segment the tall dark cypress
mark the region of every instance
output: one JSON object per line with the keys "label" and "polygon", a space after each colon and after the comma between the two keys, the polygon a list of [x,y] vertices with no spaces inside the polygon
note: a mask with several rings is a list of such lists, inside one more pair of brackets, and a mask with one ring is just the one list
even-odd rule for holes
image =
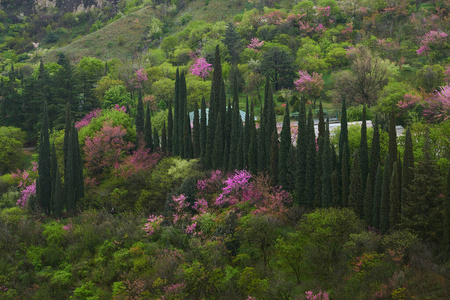
{"label": "tall dark cypress", "polygon": [[298,130],[297,141],[296,150],[297,148],[296,157],[296,181],[295,185],[296,193],[296,203],[299,204],[301,203],[305,196],[306,172],[306,163],[307,141],[307,132],[308,130],[306,124],[306,107],[304,99],[302,99],[300,105],[298,121]]}
{"label": "tall dark cypress", "polygon": [[[269,96],[268,103],[267,120],[265,126],[266,142],[265,149],[270,149],[271,143],[271,138],[273,131],[277,132],[276,122],[275,105],[273,97],[273,94],[271,86],[269,86]],[[266,153],[266,168],[269,164],[270,160],[269,153]]]}
{"label": "tall dark cypress", "polygon": [[170,100],[169,105],[168,112],[167,131],[167,151],[170,153],[172,153],[173,149],[173,132],[174,128],[172,110],[172,104]]}
{"label": "tall dark cypress", "polygon": [[56,164],[55,178],[54,176],[55,180],[53,187],[52,194],[52,200],[53,204],[52,207],[53,213],[55,217],[59,218],[62,216],[64,208],[64,198],[63,200],[64,195],[61,177],[61,174],[59,170],[59,166],[57,165]]}
{"label": "tall dark cypress", "polygon": [[[65,132],[66,134],[67,133],[71,130],[72,122],[70,107],[70,103],[68,101],[66,105],[65,124]],[[64,135],[64,138],[63,150],[64,158],[64,166],[65,166],[67,161],[68,147],[68,141],[69,135],[67,134]]]}
{"label": "tall dark cypress", "polygon": [[155,150],[152,148],[154,148],[152,134],[152,127],[151,118],[150,109],[149,105],[147,105],[146,112],[145,124],[144,129],[144,139],[147,149],[148,147],[151,151]]}
{"label": "tall dark cypress", "polygon": [[230,139],[228,169],[232,170],[236,169],[237,165],[238,155],[241,155],[238,152],[238,148],[240,132],[242,125],[242,121],[239,108],[239,100],[237,94],[237,89],[234,93],[232,113],[231,124],[231,134]]}
{"label": "tall dark cypress", "polygon": [[363,187],[359,155],[358,151],[356,150],[353,158],[352,167],[350,175],[350,184],[349,201],[349,205],[360,218],[364,217],[363,202],[364,192]]}
{"label": "tall dark cypress", "polygon": [[202,159],[204,158],[206,150],[207,132],[207,119],[206,106],[206,102],[204,96],[202,96],[201,107],[200,127],[200,152]]}
{"label": "tall dark cypress", "polygon": [[85,196],[84,184],[83,169],[83,163],[79,142],[78,132],[75,128],[74,123],[73,126],[74,137],[75,153],[75,168],[76,172],[75,176],[76,192],[76,197],[77,201]]}
{"label": "tall dark cypress", "polygon": [[[216,138],[212,155],[213,161],[213,168],[216,169],[221,169],[223,166],[223,160],[224,154],[223,152],[224,148],[223,139],[221,138]],[[217,137],[221,137],[222,135],[222,125],[221,114],[217,114],[217,117],[215,135]]]}
{"label": "tall dark cypress", "polygon": [[192,134],[190,124],[190,119],[188,114],[186,113],[184,120],[183,139],[183,147],[182,157],[185,158],[192,158]]}
{"label": "tall dark cypress", "polygon": [[389,217],[390,211],[390,181],[392,172],[391,171],[390,156],[389,158],[389,154],[386,158],[386,161],[384,170],[383,175],[382,188],[380,208],[380,230],[383,234],[387,233],[390,227]]}
{"label": "tall dark cypress", "polygon": [[411,189],[410,185],[414,177],[414,160],[413,145],[411,133],[409,126],[406,131],[405,138],[405,146],[403,159],[402,182],[401,186],[402,190],[401,197],[402,195],[402,208],[406,200],[406,198]]}
{"label": "tall dark cypress", "polygon": [[[178,144],[180,155],[185,158],[188,155],[184,152],[189,148],[189,145],[185,145],[185,142],[188,142],[186,129],[187,101],[187,92],[185,76],[184,72],[181,72],[180,76],[179,87],[179,130]],[[189,123],[189,117],[188,120]]]}
{"label": "tall dark cypress", "polygon": [[271,93],[270,88],[270,81],[268,77],[266,77],[265,91],[264,100],[264,107],[261,107],[259,124],[260,124],[258,131],[258,169],[263,172],[266,168],[266,164],[267,160],[266,157],[267,151],[270,151],[266,147],[266,136],[270,137],[272,136],[267,134],[267,124],[268,120],[269,98],[269,94]]}
{"label": "tall dark cypress", "polygon": [[341,187],[342,192],[341,196],[342,202],[342,206],[344,207],[348,207],[349,203],[348,199],[349,195],[349,176],[348,165],[349,165],[347,160],[349,156],[347,154],[347,148],[345,143],[344,145],[344,149],[342,155],[342,171],[341,169],[342,189]]}
{"label": "tall dark cypress", "polygon": [[221,114],[222,126],[222,137],[225,141],[227,138],[227,133],[228,129],[226,127],[227,121],[227,108],[225,87],[225,83],[223,79],[222,80],[221,89],[220,93],[219,112]]}
{"label": "tall dark cypress", "polygon": [[364,193],[364,205],[363,203],[364,211],[364,219],[366,223],[367,224],[371,226],[372,226],[372,222],[373,216],[372,218],[373,206],[373,196],[372,189],[373,191],[372,185],[372,181],[370,180],[370,176],[367,176],[366,183],[366,187]]}
{"label": "tall dark cypress", "polygon": [[69,213],[74,213],[76,209],[76,201],[77,203],[76,194],[77,194],[76,189],[76,163],[75,156],[76,158],[75,149],[76,149],[74,137],[75,134],[73,130],[69,130],[69,137],[68,154],[66,166],[66,174],[64,182],[65,188],[65,200],[66,208]]}
{"label": "tall dark cypress", "polygon": [[154,127],[153,138],[154,143],[154,147],[155,151],[160,151],[160,141],[158,132],[156,128],[157,127]]}
{"label": "tall dark cypress", "polygon": [[138,135],[138,137],[144,134],[144,107],[142,97],[142,93],[140,89],[138,95],[138,100],[136,114],[136,118],[135,122],[136,126],[136,132]]}
{"label": "tall dark cypress", "polygon": [[322,174],[322,164],[324,148],[324,137],[318,137],[318,149],[316,157],[316,163],[314,179],[314,186],[315,198],[314,203],[316,207],[321,207],[322,203],[322,180],[321,182]]}
{"label": "tall dark cypress", "polygon": [[254,116],[253,105],[252,105],[250,117],[249,127],[250,131],[250,141],[248,154],[248,167],[251,172],[251,173],[256,174],[258,169],[258,139],[257,132],[255,127]]}
{"label": "tall dark cypress", "polygon": [[389,222],[391,228],[396,229],[400,223],[401,211],[400,190],[398,169],[397,164],[400,162],[396,161],[393,166],[393,171],[390,180],[390,203]]}
{"label": "tall dark cypress", "polygon": [[443,222],[444,234],[443,239],[444,245],[444,249],[446,249],[447,253],[450,253],[450,164],[449,164],[447,169],[446,186],[444,202]]}
{"label": "tall dark cypress", "polygon": [[[342,197],[348,195],[349,183],[348,176],[349,178],[350,165],[349,167],[350,159],[348,135],[347,113],[346,106],[346,102],[343,98],[342,107],[341,124],[339,140],[339,152],[338,175],[340,172],[340,184],[342,192]],[[347,206],[348,199],[342,199],[342,205]],[[344,177],[348,178],[344,181]],[[344,175],[344,168],[346,173]],[[347,164],[344,166],[343,164]]]}
{"label": "tall dark cypress", "polygon": [[366,106],[363,106],[362,124],[361,129],[361,136],[359,148],[359,156],[360,162],[361,176],[363,184],[362,187],[365,192],[366,180],[369,173],[369,159],[368,154],[367,135],[366,114]]}
{"label": "tall dark cypress", "polygon": [[248,97],[247,95],[246,99],[246,103],[245,122],[244,134],[243,147],[243,152],[245,153],[243,162],[244,166],[248,166],[248,156],[247,154],[249,150],[251,130],[250,125],[250,113]]}
{"label": "tall dark cypress", "polygon": [[395,112],[392,110],[390,114],[389,121],[389,141],[388,152],[389,156],[390,168],[391,172],[393,170],[393,166],[397,159],[397,149],[396,128]]}
{"label": "tall dark cypress", "polygon": [[165,155],[167,152],[167,138],[166,127],[166,123],[164,120],[161,135],[161,150]]}
{"label": "tall dark cypress", "polygon": [[39,164],[38,174],[39,176],[39,187],[38,202],[45,214],[49,215],[50,211],[50,205],[52,192],[51,189],[52,182],[51,171],[51,155],[49,137],[49,120],[48,116],[47,105],[44,101],[43,116],[41,127],[38,152],[39,156],[38,164]]}
{"label": "tall dark cypress", "polygon": [[376,228],[380,228],[380,211],[382,192],[382,177],[383,177],[380,165],[380,163],[377,168],[377,172],[375,178],[375,184],[372,204],[373,202],[372,211],[372,225]]}
{"label": "tall dark cypress", "polygon": [[[272,142],[270,150],[270,165],[269,169],[270,183],[273,186],[278,185],[278,182],[281,175],[280,167],[280,163],[282,163],[280,154],[279,153],[281,149],[280,145],[279,144],[277,131],[272,133],[272,138],[271,140]],[[280,185],[284,188],[286,189],[286,185],[283,185],[280,180]],[[287,181],[285,177],[284,179],[286,181]]]}
{"label": "tall dark cypress", "polygon": [[[286,190],[290,191],[292,188],[289,184],[292,169],[290,155],[291,143],[290,122],[289,103],[286,101],[286,105],[284,117],[281,133],[281,137],[279,153],[278,170],[278,180],[279,184]],[[278,141],[277,130],[271,132],[275,133]],[[273,142],[273,135],[272,137],[272,144]]]}
{"label": "tall dark cypress", "polygon": [[320,137],[324,137],[325,135],[325,120],[323,108],[322,102],[321,99],[319,104],[318,121],[318,141]]}
{"label": "tall dark cypress", "polygon": [[[370,178],[373,184],[372,183],[373,190],[376,186],[375,182],[377,173],[378,166],[380,163],[381,158],[380,157],[381,148],[380,141],[380,137],[378,121],[378,117],[376,114],[375,118],[375,122],[373,124],[373,133],[371,149],[370,162]],[[371,192],[374,194],[374,191]]]}
{"label": "tall dark cypress", "polygon": [[237,150],[236,167],[237,170],[241,170],[245,168],[244,158],[248,155],[247,154],[244,150],[244,128],[241,122],[239,133],[239,138]]}
{"label": "tall dark cypress", "polygon": [[[53,141],[51,148],[51,187],[52,195],[50,203],[50,213],[54,213],[55,201],[56,199],[52,196],[54,196],[56,180],[57,180],[56,176],[58,164],[57,161],[56,151],[54,142]],[[58,199],[61,200],[62,202],[62,199]]]}
{"label": "tall dark cypress", "polygon": [[199,113],[198,104],[196,100],[194,109],[193,130],[193,157],[196,158],[200,157],[201,149],[200,127]]}
{"label": "tall dark cypress", "polygon": [[327,117],[326,127],[323,138],[323,148],[322,165],[321,186],[322,190],[321,192],[322,196],[322,200],[321,207],[329,207],[333,205],[332,196],[332,183],[331,179],[332,171],[332,156],[331,151],[332,151],[330,143],[329,132],[329,118]]}
{"label": "tall dark cypress", "polygon": [[174,156],[176,156],[180,155],[180,149],[179,142],[180,136],[182,132],[180,134],[180,121],[182,124],[182,121],[180,117],[180,78],[179,69],[177,68],[176,72],[175,85],[174,108],[173,124],[172,147],[172,152]]}
{"label": "tall dark cypress", "polygon": [[308,116],[307,131],[307,145],[306,174],[305,179],[306,183],[305,188],[305,195],[304,199],[300,199],[300,204],[310,207],[314,205],[315,196],[314,189],[315,177],[316,155],[316,149],[317,145],[316,144],[314,124],[313,116],[311,108],[310,108]]}

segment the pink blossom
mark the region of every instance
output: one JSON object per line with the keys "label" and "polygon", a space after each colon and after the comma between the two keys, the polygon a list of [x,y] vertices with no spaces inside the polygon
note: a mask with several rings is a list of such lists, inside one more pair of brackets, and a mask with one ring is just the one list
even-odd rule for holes
{"label": "pink blossom", "polygon": [[150,215],[147,221],[148,221],[144,226],[143,230],[146,231],[147,235],[152,235],[157,231],[160,229],[160,225],[164,219],[164,218],[161,214],[160,216]]}
{"label": "pink blossom", "polygon": [[17,205],[22,207],[26,206],[30,197],[36,196],[36,180],[34,180],[32,184],[25,187],[25,189],[21,191],[21,196],[17,201]]}
{"label": "pink blossom", "polygon": [[83,119],[75,123],[75,128],[80,129],[90,124],[92,120],[93,119],[99,116],[101,116],[100,115],[102,111],[101,109],[95,109],[85,115]]}
{"label": "pink blossom", "polygon": [[135,88],[143,88],[143,86],[148,80],[147,74],[145,70],[142,68],[141,68],[135,72],[134,77],[131,81],[134,85]]}
{"label": "pink blossom", "polygon": [[194,223],[188,226],[187,227],[185,231],[187,234],[192,233],[194,232],[197,225],[197,222],[194,222]]}
{"label": "pink blossom", "polygon": [[251,43],[248,45],[247,46],[248,49],[251,49],[255,51],[255,52],[259,52],[260,51],[259,49],[264,43],[264,41],[261,41],[257,38],[253,38],[252,40],[251,38]]}
{"label": "pink blossom", "polygon": [[326,28],[322,25],[324,24],[319,23],[319,24],[314,30],[317,32],[322,32],[326,31]]}
{"label": "pink blossom", "polygon": [[433,47],[443,44],[448,36],[446,33],[438,31],[434,31],[432,30],[423,36],[420,43],[421,47],[415,52],[419,55],[428,55],[432,48]]}
{"label": "pink blossom", "polygon": [[296,86],[297,90],[313,97],[315,97],[319,96],[324,86],[324,82],[322,78],[322,74],[320,74],[313,72],[312,76],[306,71],[299,70],[299,79],[294,82],[295,86]]}
{"label": "pink blossom", "polygon": [[305,292],[307,300],[329,300],[329,295],[328,293],[324,291],[318,291],[320,292],[315,295],[314,294],[312,291],[308,291],[306,292]]}
{"label": "pink blossom", "polygon": [[189,72],[193,75],[198,76],[204,79],[209,76],[209,73],[212,69],[212,64],[208,63],[205,58],[201,57],[195,60],[194,64],[190,67]]}
{"label": "pink blossom", "polygon": [[70,223],[62,227],[62,229],[68,232],[72,231],[73,229],[73,225]]}
{"label": "pink blossom", "polygon": [[330,6],[324,7],[319,6],[317,7],[316,8],[318,16],[324,17],[327,16],[327,17],[330,16],[331,12]]}

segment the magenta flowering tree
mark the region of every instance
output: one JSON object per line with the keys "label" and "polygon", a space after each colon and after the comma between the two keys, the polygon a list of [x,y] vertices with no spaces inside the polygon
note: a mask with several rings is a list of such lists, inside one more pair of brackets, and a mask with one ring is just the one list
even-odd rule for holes
{"label": "magenta flowering tree", "polygon": [[329,295],[328,293],[324,291],[320,291],[316,294],[315,295],[313,291],[309,291],[305,292],[307,300],[329,300]]}
{"label": "magenta flowering tree", "polygon": [[148,81],[147,72],[142,68],[141,68],[135,72],[134,76],[131,81],[133,85],[136,89],[143,89],[145,85]]}
{"label": "magenta flowering tree", "polygon": [[212,64],[208,63],[205,58],[201,57],[200,57],[195,60],[194,64],[190,67],[189,71],[191,74],[202,78],[203,80],[211,74],[209,73],[212,69]]}
{"label": "magenta flowering tree", "polygon": [[312,76],[306,71],[299,70],[299,78],[294,83],[296,89],[314,99],[314,108],[317,99],[321,94],[324,87],[324,82],[322,78],[322,74],[320,74],[313,72]]}
{"label": "magenta flowering tree", "polygon": [[434,50],[439,51],[439,49],[445,45],[447,40],[448,35],[444,32],[438,31],[434,31],[432,30],[423,36],[420,42],[421,46],[416,52],[419,55],[429,55],[433,49]]}
{"label": "magenta flowering tree", "polygon": [[450,84],[440,88],[440,90],[435,92],[429,99],[425,99],[426,107],[423,112],[424,117],[430,122],[442,122],[450,119]]}
{"label": "magenta flowering tree", "polygon": [[143,229],[149,236],[154,234],[158,232],[160,230],[160,226],[164,218],[162,215],[156,216],[151,214],[147,220],[147,223],[145,224]]}
{"label": "magenta flowering tree", "polygon": [[248,47],[246,48],[254,50],[256,52],[260,52],[260,49],[259,49],[264,43],[264,41],[261,41],[257,38],[252,38],[250,44],[246,46]]}
{"label": "magenta flowering tree", "polygon": [[83,119],[75,123],[75,128],[79,129],[78,130],[90,124],[92,119],[96,118],[96,117],[100,116],[100,115],[102,111],[101,109],[94,109],[83,117]]}
{"label": "magenta flowering tree", "polygon": [[142,172],[147,172],[153,168],[158,162],[161,159],[162,155],[160,152],[150,153],[150,149],[146,148],[144,143],[140,142],[138,149],[134,150],[131,155],[126,156],[124,160],[120,163],[114,165],[115,172],[115,176],[126,179],[130,178],[133,175]]}
{"label": "magenta flowering tree", "polygon": [[219,206],[223,206],[227,204],[233,205],[239,202],[244,195],[244,193],[251,185],[249,181],[252,177],[249,171],[245,170],[239,170],[241,171],[236,170],[234,175],[231,176],[224,181],[224,186],[221,194],[217,197],[215,201],[215,205]]}
{"label": "magenta flowering tree", "polygon": [[21,207],[25,207],[28,203],[29,199],[36,196],[36,180],[37,176],[38,166],[36,162],[32,162],[32,168],[29,170],[19,170],[15,173],[11,173],[11,178],[13,183],[16,184],[20,192],[20,197],[17,201],[16,204]]}

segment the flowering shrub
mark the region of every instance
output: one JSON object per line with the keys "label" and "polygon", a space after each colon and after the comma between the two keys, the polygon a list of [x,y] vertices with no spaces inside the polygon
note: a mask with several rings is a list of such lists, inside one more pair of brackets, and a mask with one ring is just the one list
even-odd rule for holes
{"label": "flowering shrub", "polygon": [[320,292],[316,294],[315,295],[313,291],[309,291],[305,292],[307,300],[329,300],[329,294],[327,292],[323,291],[318,291]]}
{"label": "flowering shrub", "polygon": [[161,214],[160,216],[150,215],[148,219],[146,220],[148,221],[144,226],[143,230],[148,234],[146,235],[152,235],[156,232],[159,231],[161,222],[165,219],[164,218]]}
{"label": "flowering shrub", "polygon": [[208,63],[205,58],[201,57],[195,60],[194,64],[190,67],[189,72],[193,75],[200,77],[204,79],[210,75],[210,73],[209,73],[212,69],[212,64]]}
{"label": "flowering shrub", "polygon": [[432,30],[423,36],[420,43],[421,47],[415,52],[419,55],[428,55],[432,49],[437,47],[445,43],[446,39],[448,36],[446,33]]}
{"label": "flowering shrub", "polygon": [[223,182],[225,186],[223,187],[222,192],[216,199],[214,203],[218,206],[223,206],[226,204],[234,204],[239,202],[240,195],[244,193],[243,198],[244,196],[244,201],[248,201],[249,199],[248,195],[245,195],[246,190],[249,186],[249,180],[251,176],[250,172],[246,170],[242,170],[240,171],[236,170],[234,175],[229,178]]}
{"label": "flowering shrub", "polygon": [[17,170],[17,172],[11,174],[11,180],[13,183],[17,183],[17,187],[20,189],[21,197],[17,200],[16,204],[21,207],[25,207],[27,204],[30,197],[36,196],[36,180],[37,176],[38,166],[36,162],[32,162],[32,166],[31,170]]}
{"label": "flowering shrub", "polygon": [[323,89],[324,87],[324,82],[322,78],[322,74],[320,74],[313,72],[313,73],[312,77],[307,71],[298,70],[299,75],[299,79],[294,82],[295,85],[297,90],[306,94],[313,97],[318,97]]}
{"label": "flowering shrub", "polygon": [[135,72],[134,76],[131,81],[131,82],[135,88],[140,89],[141,89],[145,86],[144,85],[148,80],[147,74],[145,70],[142,68],[141,68]]}
{"label": "flowering shrub", "polygon": [[255,51],[256,52],[260,52],[259,48],[264,44],[264,41],[259,41],[259,39],[257,38],[253,38],[252,40],[251,38],[251,43],[248,45],[247,46],[248,49],[251,49]]}
{"label": "flowering shrub", "polygon": [[139,148],[133,151],[131,155],[126,156],[124,160],[120,163],[116,163],[114,166],[115,172],[115,176],[127,179],[133,175],[140,172],[144,172],[148,171],[154,167],[162,157],[162,154],[157,152],[153,153],[150,153],[150,149],[145,148],[144,143],[140,143]]}
{"label": "flowering shrub", "polygon": [[75,123],[75,128],[79,129],[84,127],[90,124],[92,119],[97,117],[100,116],[100,115],[102,111],[101,109],[95,109],[85,115],[83,119]]}
{"label": "flowering shrub", "polygon": [[428,121],[433,122],[440,122],[448,120],[450,117],[450,84],[440,88],[440,91],[436,91],[431,97],[425,100],[427,108],[423,112],[424,116]]}

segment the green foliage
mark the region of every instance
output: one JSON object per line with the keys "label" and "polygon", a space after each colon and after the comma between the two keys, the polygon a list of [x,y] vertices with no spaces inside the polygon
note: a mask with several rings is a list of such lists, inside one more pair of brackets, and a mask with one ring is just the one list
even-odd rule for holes
{"label": "green foliage", "polygon": [[133,105],[133,101],[131,98],[131,94],[127,91],[125,86],[123,85],[116,85],[111,87],[105,92],[104,99],[102,106],[105,109],[111,108],[115,106],[116,105],[122,106],[129,107]]}
{"label": "green foliage", "polygon": [[24,153],[22,149],[25,138],[25,133],[21,129],[13,127],[0,127],[0,174],[6,173],[21,168],[24,164]]}

